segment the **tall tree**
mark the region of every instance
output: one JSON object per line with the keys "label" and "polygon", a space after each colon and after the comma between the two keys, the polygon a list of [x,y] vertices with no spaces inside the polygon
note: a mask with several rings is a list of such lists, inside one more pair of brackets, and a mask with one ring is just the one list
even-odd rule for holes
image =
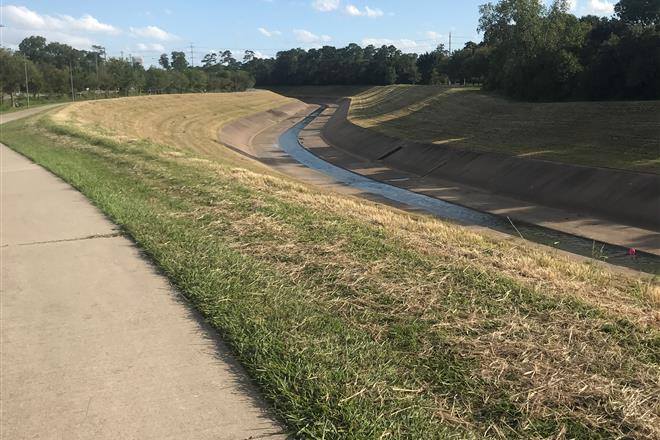
{"label": "tall tree", "polygon": [[255,52],[251,50],[245,50],[243,59],[243,63],[245,64],[250,62],[255,59]]}
{"label": "tall tree", "polygon": [[175,70],[181,72],[187,69],[189,65],[184,52],[180,51],[172,51],[171,54],[171,67]]}
{"label": "tall tree", "polygon": [[2,67],[0,70],[0,85],[3,95],[6,94],[10,95],[12,108],[15,106],[15,95],[20,89],[24,79],[24,61],[22,60],[22,56],[17,55],[6,49],[0,47],[0,64]]}
{"label": "tall tree", "polygon": [[220,62],[224,65],[230,68],[235,68],[238,64],[231,51],[227,50],[226,50],[221,53],[220,58]]}
{"label": "tall tree", "polygon": [[207,54],[202,58],[202,65],[204,68],[208,68],[213,66],[217,64],[218,60],[217,59],[217,53],[215,52],[211,52]]}
{"label": "tall tree", "polygon": [[439,84],[447,80],[449,54],[442,43],[434,51],[425,53],[419,56],[417,63],[420,76],[420,81],[424,84]]}
{"label": "tall tree", "polygon": [[623,21],[631,24],[654,25],[660,24],[660,0],[620,0],[615,6],[615,11],[618,17]]}
{"label": "tall tree", "polygon": [[164,54],[161,54],[158,61],[160,66],[164,69],[169,70],[171,67],[170,61],[167,54],[166,53],[162,53]]}
{"label": "tall tree", "polygon": [[45,57],[46,41],[47,41],[44,37],[38,36],[31,36],[22,40],[19,46],[19,51],[32,61],[36,62],[40,61],[44,61]]}

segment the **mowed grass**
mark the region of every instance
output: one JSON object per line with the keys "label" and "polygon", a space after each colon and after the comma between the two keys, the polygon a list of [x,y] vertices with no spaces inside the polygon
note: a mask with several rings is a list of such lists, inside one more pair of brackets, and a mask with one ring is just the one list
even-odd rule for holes
{"label": "mowed grass", "polygon": [[135,142],[144,140],[164,145],[172,146],[207,157],[211,157],[247,166],[254,165],[253,161],[248,161],[224,148],[218,143],[218,133],[221,127],[229,121],[255,113],[282,106],[293,100],[274,93],[263,91],[253,92],[194,94],[172,94],[122,98],[105,101],[88,101],[67,107],[53,116],[55,122],[72,121],[78,127],[108,134],[123,142]]}
{"label": "mowed grass", "polygon": [[79,189],[135,240],[228,342],[295,438],[614,438],[658,438],[660,434],[660,288],[654,280],[608,271],[600,266],[579,262],[513,241],[500,241],[429,217],[414,215],[355,198],[324,193],[268,172],[259,166],[245,168],[227,156],[203,157],[184,144],[176,146],[115,134],[108,128],[81,124],[75,109],[3,125],[0,140],[59,175]]}
{"label": "mowed grass", "polygon": [[439,86],[402,86],[375,87],[352,96],[350,120],[358,125],[395,137],[431,143],[461,149],[498,152],[511,155],[591,166],[606,167],[656,173],[660,172],[660,101],[531,103],[513,101],[472,88],[450,88]]}

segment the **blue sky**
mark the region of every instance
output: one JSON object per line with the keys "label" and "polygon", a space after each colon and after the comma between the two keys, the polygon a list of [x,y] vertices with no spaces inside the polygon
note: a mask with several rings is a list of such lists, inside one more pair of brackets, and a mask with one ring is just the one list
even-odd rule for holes
{"label": "blue sky", "polygon": [[[55,1],[1,1],[0,12],[2,45],[14,48],[27,35],[43,35],[51,41],[60,41],[83,49],[95,44],[106,46],[109,56],[131,55],[143,57],[146,64],[153,64],[160,53],[183,49],[189,54],[192,43],[197,64],[205,52],[229,49],[237,55],[247,49],[252,49],[262,56],[272,56],[279,50],[295,47],[317,47],[325,44],[343,46],[351,42],[362,44],[394,44],[406,51],[419,53],[434,48],[439,43],[448,44],[448,35],[452,32],[453,48],[460,47],[468,40],[479,41],[480,37],[476,31],[478,20],[478,6],[488,0],[429,0],[407,1],[381,0],[287,0],[180,1],[166,0],[130,1],[126,0],[100,1],[59,0]],[[611,15],[614,0],[572,0],[573,10],[578,15],[589,13]]]}

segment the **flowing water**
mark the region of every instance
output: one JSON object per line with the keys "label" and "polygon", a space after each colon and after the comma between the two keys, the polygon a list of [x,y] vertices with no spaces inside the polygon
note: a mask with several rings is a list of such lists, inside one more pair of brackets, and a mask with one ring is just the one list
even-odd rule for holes
{"label": "flowing water", "polygon": [[638,251],[631,256],[627,248],[584,238],[544,227],[518,221],[514,223],[507,218],[458,205],[381,182],[352,172],[323,160],[303,147],[298,140],[299,133],[323,111],[322,107],[281,135],[279,142],[280,147],[293,158],[305,166],[323,173],[342,183],[365,192],[381,196],[390,200],[423,210],[439,217],[467,224],[483,226],[512,235],[521,236],[525,239],[583,256],[653,274],[660,274],[660,256]]}

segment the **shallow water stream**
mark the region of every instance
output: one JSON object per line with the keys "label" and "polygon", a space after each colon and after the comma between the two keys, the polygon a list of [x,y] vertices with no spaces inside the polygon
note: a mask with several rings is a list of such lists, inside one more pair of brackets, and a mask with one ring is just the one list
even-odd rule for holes
{"label": "shallow water stream", "polygon": [[482,226],[512,235],[520,236],[527,240],[559,249],[583,256],[605,261],[609,263],[653,274],[660,274],[660,256],[638,251],[634,256],[629,255],[627,248],[580,237],[540,226],[517,221],[513,222],[507,218],[458,205],[371,179],[327,162],[312,153],[301,145],[298,138],[300,131],[312,122],[324,109],[320,108],[280,136],[279,144],[282,149],[298,162],[312,169],[322,172],[337,181],[365,192],[381,196],[390,200],[423,210],[439,217],[467,224]]}

